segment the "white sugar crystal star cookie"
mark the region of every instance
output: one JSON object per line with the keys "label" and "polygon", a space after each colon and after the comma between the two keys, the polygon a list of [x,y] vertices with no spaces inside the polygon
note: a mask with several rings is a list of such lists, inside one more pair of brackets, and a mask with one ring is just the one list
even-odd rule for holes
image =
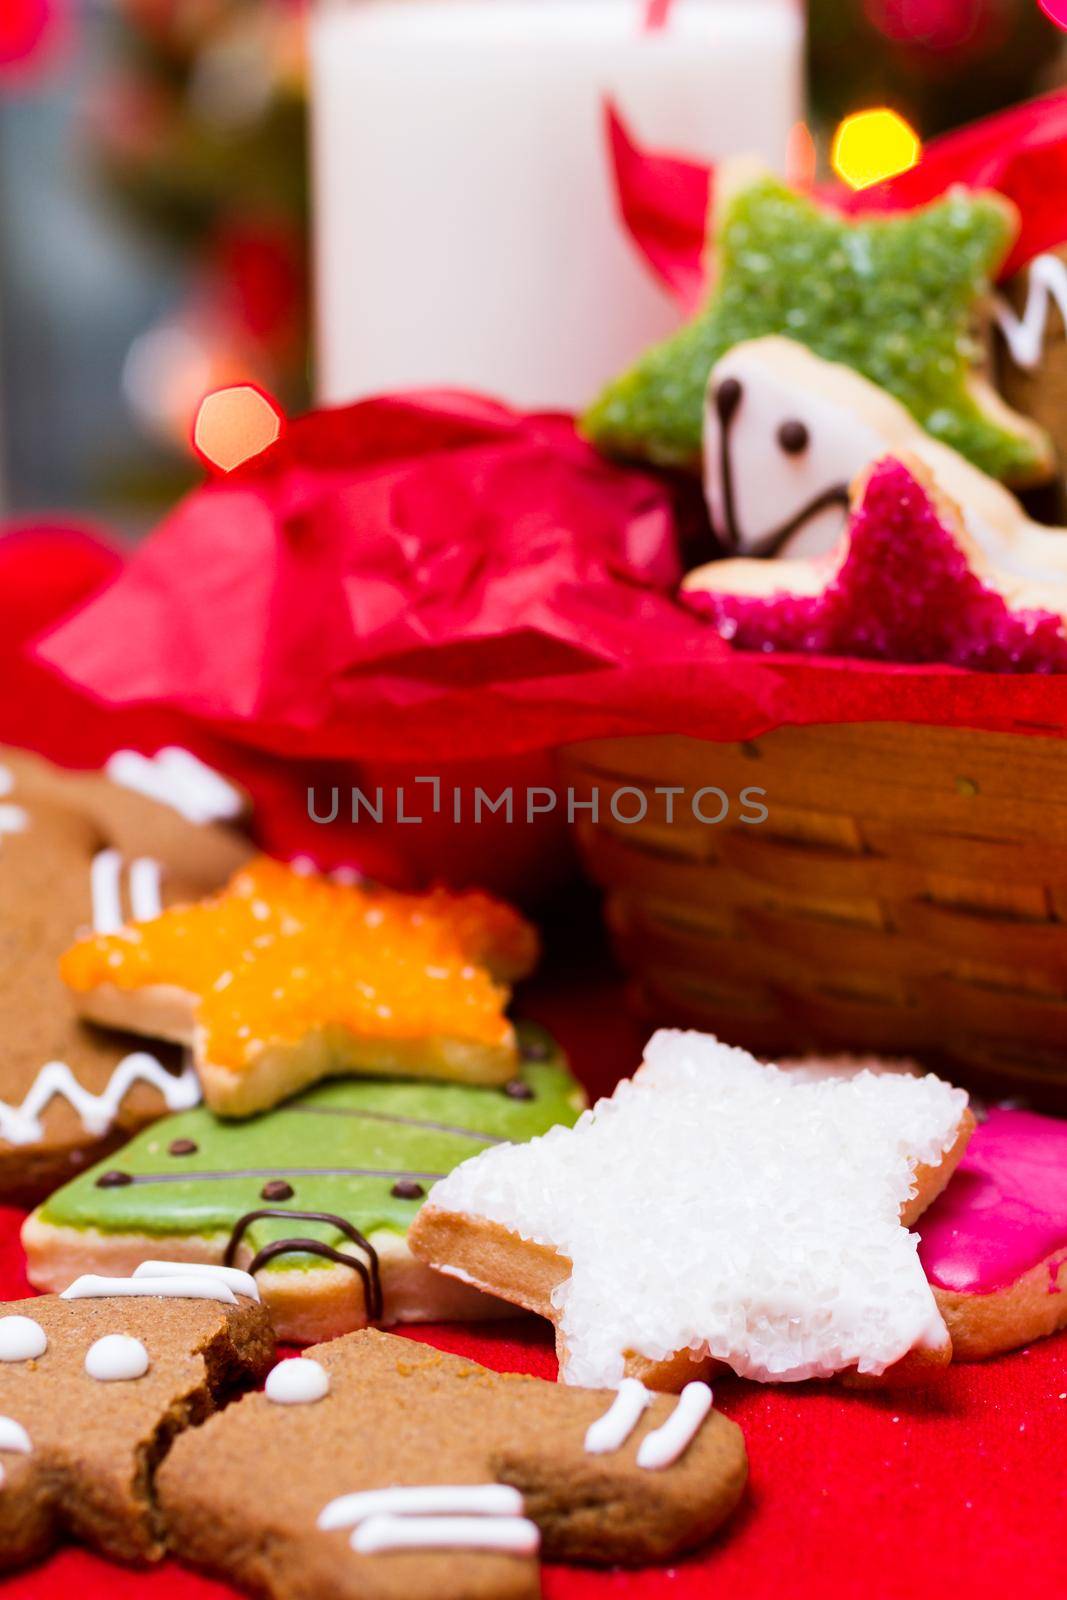
{"label": "white sugar crystal star cookie", "polygon": [[950,1357],[948,1336],[907,1228],[947,1182],[973,1127],[965,1093],[934,1077],[861,1073],[806,1081],[698,1033],[660,1032],[650,1042],[641,1069],[570,1129],[558,1128],[522,1147],[500,1146],[462,1165],[433,1189],[409,1237],[414,1251],[434,1266],[549,1317],[556,1323],[564,1379],[582,1386],[617,1386],[628,1372],[657,1387],[676,1388],[715,1363],[761,1381],[795,1381],[848,1371],[878,1376],[913,1353],[940,1362]]}

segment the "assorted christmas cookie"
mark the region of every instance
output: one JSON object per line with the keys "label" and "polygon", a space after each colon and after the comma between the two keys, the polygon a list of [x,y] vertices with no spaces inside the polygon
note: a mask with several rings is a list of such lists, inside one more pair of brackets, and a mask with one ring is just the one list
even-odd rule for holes
{"label": "assorted christmas cookie", "polygon": [[742,650],[799,652],[911,662],[936,662],[983,671],[1054,672],[1067,670],[1067,534],[1033,527],[1020,532],[1014,558],[991,558],[975,541],[954,504],[940,492],[918,457],[881,460],[857,487],[854,507],[845,533],[834,550],[823,556],[714,562],[688,575],[683,584],[683,599],[715,624],[720,634]]}
{"label": "assorted christmas cookie", "polygon": [[931,1075],[833,1074],[807,1082],[699,1034],[661,1032],[651,1040],[641,1070],[568,1130],[558,1129],[522,1147],[488,1151],[460,1167],[433,1189],[409,1237],[417,1256],[554,1320],[565,1380],[577,1385],[618,1384],[626,1374],[674,1389],[721,1363],[757,1381],[791,1381],[855,1370],[862,1375],[907,1377],[919,1367],[949,1360],[951,1343],[907,1228],[948,1181],[973,1127],[965,1094]]}
{"label": "assorted christmas cookie", "polygon": [[166,1119],[57,1193],[25,1223],[23,1233],[30,1279],[38,1288],[61,1289],[79,1272],[122,1273],[155,1256],[234,1264],[253,1272],[281,1339],[305,1344],[374,1322],[493,1316],[503,1308],[472,1288],[434,1272],[409,1255],[405,1234],[430,1186],[469,1156],[507,1142],[519,1142],[576,1119],[585,1098],[547,1034],[528,1024],[519,1025],[520,1064],[503,1088],[353,1079],[331,1082],[258,1117],[239,1122],[222,1122],[203,1107]]}
{"label": "assorted christmas cookie", "polygon": [[739,1428],[711,1408],[711,1391],[696,1383],[678,1400],[641,1393],[569,1389],[531,1377],[495,1374],[471,1362],[368,1329],[314,1349],[307,1360],[276,1367],[265,1393],[248,1396],[173,1447],[156,1479],[157,1496],[173,1548],[180,1557],[273,1600],[323,1595],[345,1600],[535,1600],[540,1593],[538,1552],[547,1559],[610,1565],[665,1561],[703,1541],[731,1514],[744,1488],[747,1460]]}
{"label": "assorted christmas cookie", "polygon": [[952,1337],[954,1353],[960,1359],[975,1359],[1017,1348],[1067,1325],[1067,1122],[1020,1110],[995,1108],[978,1128],[950,1184],[921,1220],[920,1258]]}
{"label": "assorted christmas cookie", "polygon": [[82,1279],[62,1295],[0,1305],[0,1567],[11,1567],[39,1557],[65,1536],[77,1538],[114,1559],[137,1562],[160,1558],[166,1540],[151,1485],[151,1471],[181,1431],[196,1427],[233,1391],[258,1380],[270,1365],[275,1347],[269,1319],[247,1275],[159,1264],[157,1273],[126,1280]]}
{"label": "assorted christmas cookie", "polygon": [[1039,255],[1016,277],[1009,282],[994,306],[994,320],[1000,336],[999,386],[1010,404],[1034,419],[1053,438],[1061,463],[1067,462],[1067,246]]}
{"label": "assorted christmas cookie", "polygon": [[537,958],[537,935],[518,913],[480,893],[410,895],[329,881],[261,857],[239,872],[222,892],[201,902],[177,907],[154,919],[85,938],[65,954],[60,971],[85,1018],[191,1045],[207,1103],[220,1114],[242,1116],[263,1110],[325,1076],[363,1072],[503,1085],[513,1077],[519,1060],[515,1032],[505,1013],[511,981],[530,972]]}
{"label": "assorted christmas cookie", "polygon": [[1053,472],[1050,440],[1036,425],[1010,410],[981,376],[985,339],[981,336],[995,280],[1016,236],[1019,218],[1011,204],[995,194],[957,189],[933,205],[894,215],[845,217],[742,163],[717,173],[711,234],[715,279],[708,305],[692,324],[654,350],[607,390],[583,420],[588,437],[608,451],[691,468],[699,463],[705,390],[712,367],[735,345],[772,333],[798,340],[823,357],[853,368],[900,401],[924,429],[999,480],[1020,484],[1043,481]]}
{"label": "assorted christmas cookie", "polygon": [[907,455],[920,461],[959,510],[968,533],[992,563],[1039,580],[1067,568],[1067,529],[1051,530],[1032,521],[1010,491],[922,429],[901,403],[850,368],[821,358],[793,340],[770,336],[735,347],[714,366],[708,388],[704,428],[705,492],[717,544],[724,555],[759,559],[813,557],[832,551],[847,528],[851,485],[882,457]]}
{"label": "assorted christmas cookie", "polygon": [[105,937],[134,918],[153,918],[165,905],[211,889],[226,879],[251,852],[247,841],[220,819],[237,819],[244,805],[237,791],[185,752],[168,752],[154,760],[124,751],[105,774],[67,774],[30,755],[0,750],[0,881],[4,888],[0,977],[0,1192],[5,1198],[36,1199],[161,1113],[194,1105],[201,1093],[191,1069],[182,1070],[179,1052],[146,1050],[133,1039],[87,1026],[74,1018],[56,965],[73,937],[92,928]]}

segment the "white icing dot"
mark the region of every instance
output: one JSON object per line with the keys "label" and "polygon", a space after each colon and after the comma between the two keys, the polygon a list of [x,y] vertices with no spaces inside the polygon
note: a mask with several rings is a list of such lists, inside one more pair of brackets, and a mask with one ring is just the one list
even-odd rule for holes
{"label": "white icing dot", "polygon": [[317,1401],[325,1397],[330,1389],[329,1375],[320,1363],[310,1358],[286,1359],[272,1369],[266,1380],[265,1392],[269,1400],[282,1404],[299,1404]]}
{"label": "white icing dot", "polygon": [[7,1451],[24,1454],[32,1453],[32,1443],[29,1435],[24,1426],[9,1416],[0,1416],[0,1451]]}
{"label": "white icing dot", "polygon": [[87,1352],[84,1365],[89,1376],[100,1381],[128,1381],[144,1376],[150,1365],[148,1353],[144,1345],[137,1339],[123,1334],[111,1334],[98,1339]]}
{"label": "white icing dot", "polygon": [[47,1336],[38,1322],[25,1315],[7,1315],[0,1318],[0,1361],[8,1362],[29,1360],[43,1355],[48,1345]]}

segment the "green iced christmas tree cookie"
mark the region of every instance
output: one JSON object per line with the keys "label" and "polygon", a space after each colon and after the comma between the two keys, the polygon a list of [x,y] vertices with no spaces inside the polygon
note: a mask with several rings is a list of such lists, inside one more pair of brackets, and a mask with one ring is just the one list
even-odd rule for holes
{"label": "green iced christmas tree cookie", "polygon": [[609,386],[583,419],[583,433],[607,452],[673,466],[694,467],[699,463],[704,395],[711,368],[731,347],[767,334],[787,335],[829,360],[850,366],[903,402],[925,429],[994,477],[1017,484],[1042,480],[1051,470],[1051,446],[1042,431],[1009,409],[979,375],[981,315],[1018,228],[1011,204],[994,194],[956,191],[935,204],[904,214],[851,219],[817,205],[769,176],[727,170],[719,175],[712,233],[717,276],[707,306],[688,327],[644,356],[636,367]]}
{"label": "green iced christmas tree cookie", "polygon": [[557,1046],[543,1030],[525,1023],[518,1026],[521,1062],[518,1076],[503,1088],[402,1080],[340,1079],[319,1086],[261,1115],[238,1122],[219,1119],[205,1106],[162,1119],[96,1167],[65,1185],[28,1219],[23,1237],[33,1284],[58,1291],[83,1272],[123,1277],[146,1259],[224,1262],[254,1271],[280,1338],[303,1343],[337,1335],[369,1322],[485,1316],[489,1301],[413,1260],[405,1235],[431,1185],[463,1161],[496,1143],[525,1141],[559,1124],[573,1125],[586,1101]]}

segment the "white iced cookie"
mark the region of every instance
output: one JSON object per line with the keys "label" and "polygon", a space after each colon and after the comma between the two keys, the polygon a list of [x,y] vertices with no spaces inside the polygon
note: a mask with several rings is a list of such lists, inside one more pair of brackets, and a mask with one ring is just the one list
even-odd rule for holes
{"label": "white iced cookie", "polygon": [[[724,554],[741,557],[818,557],[835,549],[846,527],[850,486],[874,462],[886,456],[917,458],[932,474],[937,487],[960,508],[966,532],[999,569],[1028,579],[1067,578],[1067,530],[1051,530],[1031,522],[1011,492],[925,432],[898,401],[850,368],[826,361],[790,339],[771,336],[736,346],[713,369],[707,391],[704,426],[704,487],[712,524]],[[700,569],[685,580],[686,588],[702,589],[707,569]]]}
{"label": "white iced cookie", "polygon": [[[965,1094],[935,1077],[863,1073],[804,1081],[698,1033],[659,1032],[651,1041],[640,1071],[569,1129],[558,1128],[524,1146],[500,1147],[473,1158],[434,1187],[411,1233],[413,1248],[425,1259],[554,1317],[567,1383],[614,1388],[633,1369],[666,1388],[700,1375],[701,1361],[724,1363],[741,1375],[768,1382],[824,1377],[849,1369],[877,1376],[915,1351],[946,1359],[948,1336],[905,1225],[946,1182],[972,1127]],[[706,1403],[695,1391],[687,1404]]]}

